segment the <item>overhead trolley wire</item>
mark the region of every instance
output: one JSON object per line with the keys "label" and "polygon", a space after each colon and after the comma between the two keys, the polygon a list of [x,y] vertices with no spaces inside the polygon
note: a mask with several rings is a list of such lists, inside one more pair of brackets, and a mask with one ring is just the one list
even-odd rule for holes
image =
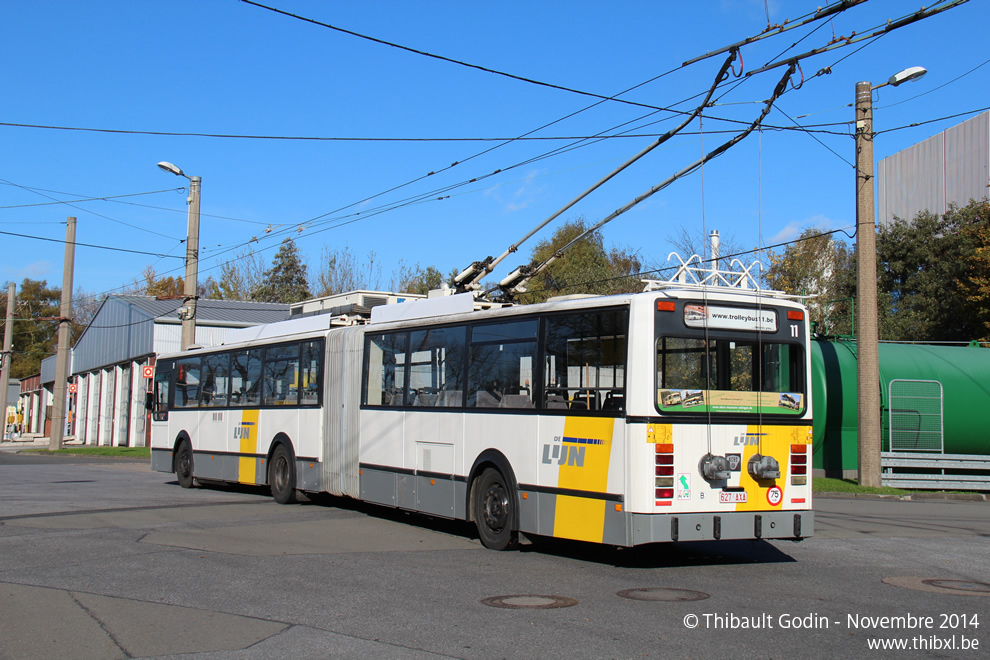
{"label": "overhead trolley wire", "polygon": [[[489,152],[513,141],[529,135],[541,129],[568,118],[613,98],[600,95],[586,94],[600,99],[598,102],[545,125],[541,127],[528,132],[512,140],[508,140],[504,143],[483,151],[468,158],[459,160],[444,168],[430,172],[405,183],[391,188],[366,198],[316,217],[308,221],[298,224],[299,227],[309,225],[318,220],[378,197],[415,183],[426,178],[447,170],[471,159]],[[427,193],[422,194],[409,198],[398,203],[394,203],[382,209],[379,213],[406,205],[421,202],[430,197],[482,179],[499,173],[510,168],[500,168],[488,174],[473,178],[469,180]],[[252,242],[269,238],[274,238],[288,234],[289,231],[294,231],[297,223],[292,223],[286,225],[285,229],[273,232],[262,238],[254,237],[248,241],[225,251],[226,252],[248,245]],[[534,162],[555,153],[575,148],[580,145],[571,145],[559,148],[541,156],[535,157],[524,162]],[[667,111],[676,114],[683,114],[688,111],[679,111],[672,108],[662,108],[655,106],[645,106],[658,111]],[[630,90],[669,74],[678,69],[676,68],[651,79],[632,88]],[[334,225],[331,228],[356,221],[356,219]],[[788,127],[775,127],[785,130],[792,130]],[[361,217],[369,217],[376,214],[366,214]],[[723,120],[721,118],[711,117],[713,119]],[[620,94],[627,93],[622,91]],[[734,120],[724,120],[727,121],[736,121]],[[740,121],[737,123],[746,123]],[[220,256],[218,254],[213,256]],[[324,231],[325,229],[319,230]]]}
{"label": "overhead trolley wire", "polygon": [[[116,223],[165,238],[173,240],[180,240],[176,238],[135,225],[121,221],[111,217],[77,206],[70,202],[63,202],[65,205],[83,212],[98,216]],[[29,188],[5,179],[0,178],[0,182],[20,188],[49,199],[56,201],[62,201],[41,192],[37,189]]]}
{"label": "overhead trolley wire", "polygon": [[[77,246],[114,251],[152,256],[162,258],[185,258],[175,255],[170,255],[109,246],[77,242],[70,242],[69,244]],[[59,239],[1,231],[0,235],[4,235],[65,244],[69,243],[64,239]]]}
{"label": "overhead trolley wire", "polygon": [[[82,199],[68,200],[72,202],[79,203],[94,201],[115,201],[121,198],[157,194],[168,192],[176,192],[183,191],[185,188],[176,188],[154,191],[98,197],[87,197]],[[65,204],[67,201],[54,201],[42,203],[0,206],[1,209],[23,208]],[[41,189],[34,189],[24,186],[16,186],[33,192]],[[4,185],[15,185],[6,181]],[[59,194],[70,194],[68,193],[56,193]],[[49,193],[54,191],[45,191]]]}
{"label": "overhead trolley wire", "polygon": [[486,295],[500,289],[502,298],[511,299],[523,291],[526,283],[560,258],[575,244],[608,223],[679,179],[691,173],[709,161],[720,155],[742,140],[754,130],[770,112],[775,102],[786,89],[786,85],[796,69],[796,64],[791,64],[775,88],[773,93],[761,113],[746,130],[724,143],[701,158],[629,202],[587,229],[538,265],[534,267],[520,268],[493,288],[486,291]]}

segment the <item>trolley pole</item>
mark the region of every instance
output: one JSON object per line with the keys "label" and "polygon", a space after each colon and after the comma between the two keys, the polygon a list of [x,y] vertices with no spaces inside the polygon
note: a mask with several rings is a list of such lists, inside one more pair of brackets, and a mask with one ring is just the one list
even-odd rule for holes
{"label": "trolley pole", "polygon": [[873,88],[871,82],[860,82],[856,85],[855,108],[856,131],[855,136],[857,157],[856,172],[857,295],[859,299],[859,311],[857,318],[858,455],[859,485],[877,488],[881,485],[881,445],[879,380],[876,239],[874,208],[874,183],[872,97]]}
{"label": "trolley pole", "polygon": [[15,283],[9,283],[3,344],[3,351],[0,357],[0,390],[2,398],[2,404],[0,408],[2,412],[3,438],[6,439],[7,421],[7,402],[12,356],[12,338],[13,314],[15,303]]}
{"label": "trolley pole", "polygon": [[68,217],[65,250],[63,280],[60,311],[58,322],[58,341],[57,345],[52,423],[49,450],[61,450],[66,423],[66,402],[71,332],[72,296],[74,261],[74,252],[76,232],[76,217]]}

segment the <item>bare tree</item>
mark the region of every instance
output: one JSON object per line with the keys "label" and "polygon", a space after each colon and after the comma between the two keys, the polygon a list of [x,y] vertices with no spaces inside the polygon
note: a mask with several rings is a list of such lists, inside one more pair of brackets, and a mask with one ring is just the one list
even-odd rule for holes
{"label": "bare tree", "polygon": [[207,295],[211,298],[233,300],[250,300],[252,292],[259,288],[264,280],[264,275],[267,265],[261,256],[248,246],[239,251],[236,251],[231,259],[221,264],[220,279],[212,282]]}

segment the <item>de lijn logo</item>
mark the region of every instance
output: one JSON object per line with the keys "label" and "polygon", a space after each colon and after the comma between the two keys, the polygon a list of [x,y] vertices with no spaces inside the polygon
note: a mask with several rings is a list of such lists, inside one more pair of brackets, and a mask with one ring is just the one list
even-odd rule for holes
{"label": "de lijn logo", "polygon": [[580,438],[555,436],[553,443],[548,443],[543,445],[542,463],[547,464],[555,463],[560,466],[567,465],[578,467],[584,467],[585,453],[588,445],[602,445],[605,441],[595,438]]}

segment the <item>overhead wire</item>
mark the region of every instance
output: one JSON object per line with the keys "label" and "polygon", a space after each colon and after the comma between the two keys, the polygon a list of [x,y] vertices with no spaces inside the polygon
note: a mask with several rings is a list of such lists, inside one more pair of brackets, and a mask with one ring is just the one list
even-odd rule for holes
{"label": "overhead wire", "polygon": [[[83,212],[98,216],[116,223],[165,238],[177,240],[175,237],[164,234],[142,227],[121,221],[111,217],[77,206],[74,203],[62,201],[65,205]],[[13,182],[6,179],[0,178],[0,182],[6,183],[12,186],[17,187],[55,201],[60,201],[36,189],[29,188]]]}
{"label": "overhead wire", "polygon": [[[389,192],[391,192],[400,187],[403,187],[412,183],[422,180],[422,179],[440,172],[440,171],[444,171],[462,163],[465,162],[471,158],[474,158],[482,154],[476,154],[468,159],[463,159],[456,161],[451,165],[441,170],[433,171],[428,174],[401,185],[378,194],[375,196],[380,196]],[[347,206],[338,208],[334,211],[329,212],[301,224],[304,225],[315,220],[332,215],[346,209],[354,206],[358,204],[364,203],[372,198],[367,198],[354,203]],[[435,190],[428,193],[423,194],[428,197],[432,195],[441,194],[447,190]],[[506,170],[508,168],[500,168],[496,170],[491,174],[496,174]],[[670,73],[677,69],[673,69],[652,79],[651,80],[661,77]],[[788,127],[774,127],[783,130],[801,130],[800,128],[796,129],[791,129]],[[491,149],[480,152],[483,154],[500,147],[505,145],[499,145]],[[660,110],[664,110],[672,112],[678,112],[670,108],[663,108]],[[565,147],[553,151],[560,151],[561,149],[568,150],[576,147]],[[544,125],[543,129],[544,128],[561,120],[556,120],[555,122],[551,122],[551,124]],[[535,131],[541,129],[533,129],[535,130],[523,135],[528,135]],[[794,45],[801,42],[804,39],[799,39]],[[568,118],[572,116],[577,113],[573,113],[564,118]],[[237,247],[242,247],[246,244],[241,245],[232,249],[237,249]],[[615,96],[617,96],[622,94],[626,92],[621,92]],[[746,122],[739,121],[738,123],[744,124]],[[479,178],[476,178],[468,182],[472,182]],[[641,83],[641,84],[636,86],[636,87],[640,86],[646,83]],[[588,107],[594,107],[597,103]],[[350,220],[348,222],[344,224],[350,224]],[[784,53],[785,52],[790,49],[785,49]],[[583,112],[583,109],[577,112]],[[817,27],[812,33],[818,29]],[[679,111],[682,113],[687,111]],[[634,87],[629,89],[636,89]],[[612,97],[606,97],[606,99]],[[526,162],[532,162],[531,160]],[[410,203],[416,203],[415,201]],[[604,102],[603,100],[599,102]],[[674,104],[675,106],[679,104]],[[766,128],[770,128],[769,126]]]}
{"label": "overhead wire", "polygon": [[792,63],[778,83],[760,115],[746,130],[720,145],[697,161],[679,171],[624,205],[584,231],[538,265],[524,272],[525,278],[489,289],[486,294],[499,290],[502,297],[510,299],[519,293],[521,286],[547,268],[575,244],[613,220],[679,179],[693,172],[707,162],[724,153],[751,133],[770,112],[775,102],[786,89],[786,85],[796,68]]}
{"label": "overhead wire", "polygon": [[[72,245],[120,252],[153,256],[161,258],[165,258],[171,256],[175,258],[184,258],[177,256],[123,248],[86,243],[76,241],[71,243]],[[0,231],[0,235],[4,235],[50,242],[65,244],[68,242],[64,239],[58,239],[17,233],[4,231]]]}
{"label": "overhead wire", "polygon": [[[68,200],[72,202],[79,203],[94,201],[115,201],[119,198],[158,194],[168,192],[178,192],[184,190],[184,188],[169,189],[138,193],[123,194],[119,195],[98,197],[88,197],[80,199]],[[12,205],[0,206],[0,209],[25,208],[64,204],[67,202],[59,200],[50,202],[31,204]],[[29,190],[38,190],[23,186],[17,186]],[[6,182],[3,185],[13,185]],[[58,193],[61,194],[69,194],[67,193]]]}
{"label": "overhead wire", "polygon": [[[427,174],[399,186],[396,186],[376,195],[372,196],[338,209],[321,215],[309,221],[304,222],[300,223],[300,227],[312,222],[315,220],[323,218],[338,212],[354,206],[365,202],[376,197],[392,192],[397,189],[424,179],[425,178],[433,175],[467,161],[471,158],[474,158],[481,154],[477,154],[469,158],[460,160],[455,162],[449,166],[441,170],[433,171]],[[435,194],[439,191],[431,191],[430,193],[426,193],[409,198],[400,204],[403,205],[414,203],[418,203],[429,196]],[[462,184],[454,184],[454,186],[449,186],[444,189],[439,189],[440,193],[448,191],[460,185],[465,185],[465,184],[474,182],[484,177],[474,177],[476,178],[460,183]],[[281,234],[283,235],[295,229],[290,229],[290,227],[295,227],[297,223],[291,223],[286,229],[281,232],[273,232],[274,235],[268,237],[273,238]],[[679,112],[683,113],[683,111],[678,111],[671,108],[660,108],[657,106],[645,106],[648,107],[653,108],[659,111],[667,111],[673,113]],[[601,103],[612,99],[614,97],[606,97],[601,95],[587,94],[593,96],[600,99],[598,103]],[[258,239],[255,236],[252,240],[229,249],[228,252],[235,249],[248,245]],[[490,176],[502,172],[507,168],[501,168],[488,175],[484,175],[485,177]],[[666,72],[660,76],[654,77],[651,81],[668,74],[677,69],[673,69],[670,71]],[[333,226],[339,226],[342,224],[347,224],[357,220],[351,220]],[[790,127],[776,127],[782,130],[790,130]],[[526,162],[532,162],[536,160],[541,157],[537,157],[532,159]],[[533,132],[540,129],[533,129],[535,130],[523,135],[527,136]],[[556,121],[548,124],[541,128],[557,123]],[[576,146],[572,145],[569,147],[564,148],[576,148]],[[573,113],[566,117],[570,117],[578,113]],[[391,208],[396,208],[401,207],[398,205],[396,205]],[[490,149],[480,153],[486,153],[492,149]],[[513,140],[517,139],[521,139],[522,135],[521,137],[513,138]],[[504,145],[497,145],[499,146],[493,147],[493,149],[498,147]],[[721,120],[721,118],[713,118],[716,119]],[[580,112],[584,110],[580,110],[576,112]],[[794,43],[800,43],[801,39],[800,41]],[[768,129],[772,127],[767,126]],[[635,88],[629,88],[634,90]],[[594,107],[593,105],[588,107]],[[738,123],[744,123],[743,121]],[[364,217],[368,217],[367,215]]]}

